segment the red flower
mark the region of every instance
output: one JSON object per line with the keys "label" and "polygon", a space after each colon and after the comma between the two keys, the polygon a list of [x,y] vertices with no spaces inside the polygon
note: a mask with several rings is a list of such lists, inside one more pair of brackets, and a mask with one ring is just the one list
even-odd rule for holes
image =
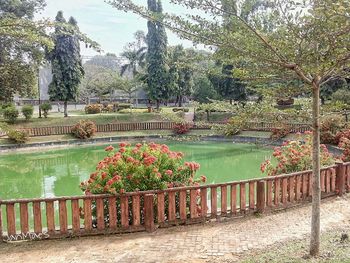
{"label": "red flower", "polygon": [[126,147],[127,145],[128,144],[124,142],[120,142],[122,143],[119,143],[119,147],[122,148]]}
{"label": "red flower", "polygon": [[143,161],[146,166],[148,166],[152,164],[157,161],[157,160],[158,159],[153,156],[150,156],[146,157]]}
{"label": "red flower", "polygon": [[106,179],[107,175],[107,172],[102,172],[101,175],[102,180]]}
{"label": "red flower", "polygon": [[170,175],[174,174],[172,173],[174,172],[170,170],[166,170],[165,173],[165,174]]}
{"label": "red flower", "polygon": [[105,151],[108,151],[109,152],[114,150],[114,147],[111,145],[107,147],[106,146]]}
{"label": "red flower", "polygon": [[205,183],[207,179],[206,176],[202,175],[203,176],[200,176],[201,181],[204,183]]}
{"label": "red flower", "polygon": [[127,150],[124,148],[120,148],[119,151],[121,153],[123,153]]}

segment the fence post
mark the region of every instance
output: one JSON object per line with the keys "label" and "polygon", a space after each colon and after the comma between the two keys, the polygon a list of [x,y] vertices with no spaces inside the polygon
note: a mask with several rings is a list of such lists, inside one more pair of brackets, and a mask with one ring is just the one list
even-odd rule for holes
{"label": "fence post", "polygon": [[264,213],[265,207],[265,181],[258,181],[257,184],[257,212],[260,213]]}
{"label": "fence post", "polygon": [[336,168],[336,191],[337,191],[339,196],[342,196],[344,192],[344,186],[345,182],[344,181],[345,171],[345,167],[343,163],[341,162],[336,162],[337,167]]}
{"label": "fence post", "polygon": [[147,194],[144,196],[144,200],[145,218],[145,228],[147,232],[153,232],[155,231],[154,216],[154,211],[153,200],[154,198],[153,194]]}

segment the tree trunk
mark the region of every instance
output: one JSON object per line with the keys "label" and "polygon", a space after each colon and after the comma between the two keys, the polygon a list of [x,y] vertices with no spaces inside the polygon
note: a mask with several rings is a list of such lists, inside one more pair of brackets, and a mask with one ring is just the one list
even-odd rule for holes
{"label": "tree trunk", "polygon": [[68,102],[66,101],[64,101],[64,117],[68,117],[68,108],[67,110]]}
{"label": "tree trunk", "polygon": [[312,199],[312,211],[311,228],[310,251],[310,256],[316,256],[319,254],[320,240],[320,207],[321,199],[320,176],[320,119],[319,121],[320,113],[320,92],[319,79],[313,81],[312,85],[313,95],[313,101],[312,110],[313,114],[312,118],[313,128],[313,153],[312,157],[313,171],[313,176]]}
{"label": "tree trunk", "polygon": [[160,101],[158,98],[156,101],[156,106],[157,112],[159,110],[160,106]]}
{"label": "tree trunk", "polygon": [[180,94],[178,102],[179,107],[182,107],[182,102],[183,98]]}
{"label": "tree trunk", "polygon": [[229,102],[232,106],[233,103],[233,99],[230,99]]}

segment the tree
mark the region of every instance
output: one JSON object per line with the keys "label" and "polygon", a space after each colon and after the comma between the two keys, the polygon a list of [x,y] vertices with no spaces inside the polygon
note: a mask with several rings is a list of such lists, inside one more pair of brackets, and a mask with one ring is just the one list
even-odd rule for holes
{"label": "tree", "polygon": [[[130,0],[108,1],[115,7],[126,10],[130,10],[148,19],[159,21],[182,37],[218,48],[217,56],[233,65],[241,63],[242,68],[234,71],[234,75],[242,80],[261,81],[275,79],[296,77],[311,89],[313,100],[313,152],[312,156],[313,164],[312,218],[311,225],[310,255],[314,256],[319,254],[320,236],[320,201],[321,197],[320,176],[320,87],[332,79],[344,75],[350,75],[345,70],[350,65],[350,2],[346,0],[307,0],[303,1],[281,0],[271,1],[270,9],[263,12],[256,11],[248,18],[243,17],[241,12],[236,12],[239,8],[239,1],[229,0],[173,0],[172,2],[205,12],[205,16],[197,15],[190,15],[186,17],[179,15],[165,14],[160,18],[143,7],[135,4]],[[217,17],[229,17],[230,21],[224,24]]]}
{"label": "tree", "polygon": [[176,97],[176,102],[181,108],[183,100],[183,97],[191,95],[193,90],[193,64],[191,64],[191,54],[184,49],[182,45],[178,45],[170,49],[168,62],[169,68],[168,75],[169,73],[169,80],[171,96],[172,95]]}
{"label": "tree", "polygon": [[0,101],[12,101],[15,94],[25,96],[35,94],[35,85],[37,81],[37,75],[38,67],[43,60],[44,56],[43,50],[52,48],[53,44],[49,36],[45,30],[49,25],[49,21],[33,21],[34,14],[40,10],[45,6],[45,1],[41,0],[37,1],[32,0],[16,1],[5,0],[0,2],[0,94]]}
{"label": "tree", "polygon": [[[158,110],[159,108],[161,99],[166,100],[169,98],[168,78],[166,65],[167,53],[167,38],[166,34],[165,29],[161,21],[153,21],[149,20],[147,23],[148,29],[148,33],[146,38],[147,42],[148,49],[146,58],[147,64],[147,90],[149,98],[156,101],[156,106]],[[159,16],[161,16],[163,10],[162,9],[161,1],[152,0],[148,0],[148,11],[155,13]]]}
{"label": "tree", "polygon": [[[56,22],[54,38],[55,47],[49,55],[52,66],[53,79],[49,86],[49,91],[50,100],[57,100],[64,101],[64,117],[68,117],[67,107],[68,101],[75,101],[78,93],[78,87],[84,75],[84,71],[80,54],[80,44],[79,39],[74,30],[72,30],[69,35],[60,24],[66,24],[62,11],[58,11],[56,18]],[[74,29],[78,28],[76,21],[72,16],[67,23]]]}
{"label": "tree", "polygon": [[[333,94],[337,92],[338,90],[347,89],[348,89],[348,84],[345,78],[334,78],[321,87],[320,93],[321,97],[322,104],[324,104],[326,100],[331,98]],[[350,84],[349,87],[350,89]]]}
{"label": "tree", "polygon": [[127,73],[131,73],[133,78],[134,77],[139,74],[140,74],[140,70],[143,70],[146,65],[146,57],[147,53],[146,38],[145,33],[142,31],[138,31],[136,32],[135,32],[134,36],[136,40],[134,42],[128,43],[125,49],[121,55],[123,57],[127,60],[127,64],[126,62],[121,68],[121,75],[123,76]]}
{"label": "tree", "polygon": [[233,100],[238,101],[247,101],[247,95],[246,84],[242,81],[237,78],[234,78],[233,75],[234,66],[229,64],[221,65],[220,64],[221,72],[213,72],[209,73],[209,78],[216,91],[221,97],[223,99],[228,99],[232,105]]}
{"label": "tree", "polygon": [[115,55],[116,54],[110,53],[105,54],[107,55],[96,55],[84,63],[84,68],[85,66],[85,65],[89,65],[96,66],[116,71],[120,69],[120,58]]}
{"label": "tree", "polygon": [[78,88],[78,99],[83,101],[88,104],[90,104],[90,97],[95,93],[94,88],[94,83],[96,79],[99,75],[104,73],[107,69],[101,66],[98,66],[94,64],[89,64],[85,63],[84,66],[84,73],[85,71],[84,77],[81,82]]}

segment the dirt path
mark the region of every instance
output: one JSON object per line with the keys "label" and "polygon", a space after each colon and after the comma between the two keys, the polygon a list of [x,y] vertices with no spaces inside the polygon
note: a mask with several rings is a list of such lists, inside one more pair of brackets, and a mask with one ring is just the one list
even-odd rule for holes
{"label": "dirt path", "polygon": [[[186,262],[200,263],[205,262],[233,262],[238,261],[243,252],[253,249],[261,249],[278,242],[279,243],[292,239],[299,239],[310,233],[310,204],[302,207],[261,217],[254,217],[219,223],[163,229],[158,230],[154,233],[136,233],[127,235],[90,237],[68,240],[48,241],[14,244],[0,244],[0,262],[4,263],[11,262],[55,262],[80,262],[84,263],[111,262],[171,262],[175,263]],[[326,201],[322,205],[322,231],[324,231],[350,223],[350,194],[344,197]]]}

